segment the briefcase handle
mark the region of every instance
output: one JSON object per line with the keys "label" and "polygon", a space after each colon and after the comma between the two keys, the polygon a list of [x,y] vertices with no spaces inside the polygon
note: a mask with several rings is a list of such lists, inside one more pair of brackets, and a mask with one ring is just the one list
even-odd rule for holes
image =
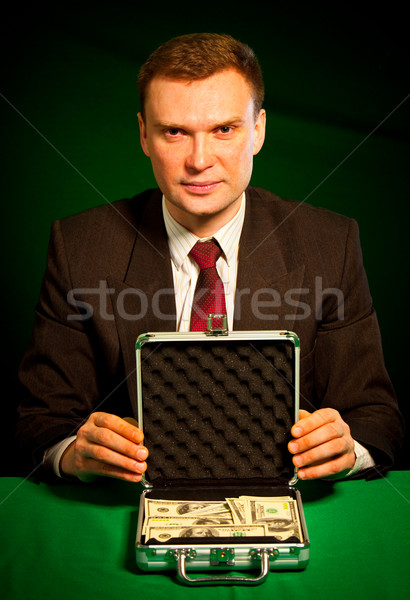
{"label": "briefcase handle", "polygon": [[186,573],[186,561],[190,554],[186,551],[182,550],[177,552],[177,560],[178,578],[182,583],[187,583],[191,586],[196,585],[230,584],[235,583],[246,585],[255,585],[263,583],[269,573],[269,555],[268,550],[262,550],[260,555],[261,561],[261,570],[259,575],[255,577],[239,576],[224,576],[220,575],[216,576],[212,576],[188,577]]}

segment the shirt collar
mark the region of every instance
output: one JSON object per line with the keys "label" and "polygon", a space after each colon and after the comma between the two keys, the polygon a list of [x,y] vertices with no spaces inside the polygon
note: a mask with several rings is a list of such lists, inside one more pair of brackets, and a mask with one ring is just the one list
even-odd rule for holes
{"label": "shirt collar", "polygon": [[179,270],[186,259],[190,251],[198,240],[204,241],[213,238],[219,243],[228,265],[233,264],[235,259],[243,224],[245,212],[245,192],[243,192],[240,207],[234,217],[219,230],[209,238],[200,238],[188,230],[174,219],[169,212],[166,204],[164,195],[162,201],[162,208],[164,221],[168,237],[171,258],[177,270]]}

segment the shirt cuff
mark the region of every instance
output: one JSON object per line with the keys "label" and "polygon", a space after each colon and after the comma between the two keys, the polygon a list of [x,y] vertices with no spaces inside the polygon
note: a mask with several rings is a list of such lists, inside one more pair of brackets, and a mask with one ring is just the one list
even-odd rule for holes
{"label": "shirt cuff", "polygon": [[375,466],[375,462],[372,457],[368,450],[364,447],[358,442],[354,440],[354,451],[356,456],[356,460],[354,465],[352,469],[347,473],[346,477],[350,476]]}
{"label": "shirt cuff", "polygon": [[52,472],[60,478],[64,478],[60,470],[60,461],[63,454],[68,447],[72,442],[76,440],[76,436],[71,436],[54,445],[45,452],[43,458],[43,466],[48,472]]}
{"label": "shirt cuff", "polygon": [[373,459],[368,450],[359,443],[354,440],[354,449],[356,460],[354,465],[351,470],[347,471],[345,470],[339,473],[332,475],[327,476],[322,479],[326,480],[334,480],[343,479],[351,476],[366,470],[376,465]]}

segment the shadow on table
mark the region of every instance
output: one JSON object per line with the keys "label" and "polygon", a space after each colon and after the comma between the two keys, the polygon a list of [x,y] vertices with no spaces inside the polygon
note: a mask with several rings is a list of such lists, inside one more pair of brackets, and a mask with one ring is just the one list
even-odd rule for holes
{"label": "shadow on table", "polygon": [[337,485],[337,482],[321,480],[314,480],[310,481],[298,481],[297,488],[300,492],[302,497],[303,504],[305,504],[321,500],[334,494],[336,490],[334,486]]}
{"label": "shadow on table", "polygon": [[125,569],[130,572],[136,574],[141,575],[142,571],[137,567],[136,558],[136,552],[135,548],[137,531],[138,517],[139,511],[135,510],[130,513],[130,522],[128,531],[129,531],[127,543],[127,548],[125,558]]}

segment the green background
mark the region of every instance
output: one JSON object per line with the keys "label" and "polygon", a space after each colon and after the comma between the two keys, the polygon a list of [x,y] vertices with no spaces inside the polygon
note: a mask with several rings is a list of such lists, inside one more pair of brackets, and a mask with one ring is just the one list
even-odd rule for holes
{"label": "green background", "polygon": [[2,63],[0,108],[2,139],[2,198],[1,205],[2,277],[3,420],[2,455],[10,465],[10,444],[16,394],[16,369],[30,338],[34,311],[45,266],[48,238],[52,221],[98,204],[130,196],[155,185],[149,162],[139,147],[137,122],[138,102],[135,82],[140,65],[156,46],[173,36],[196,31],[227,32],[248,43],[258,55],[265,76],[268,123],[267,141],[255,161],[252,183],[269,189],[279,195],[322,206],[355,218],[359,223],[365,265],[383,337],[386,364],[395,385],[403,413],[408,416],[408,268],[409,110],[405,16],[390,2],[388,7],[367,9],[359,3],[353,9],[334,3],[243,5],[226,2],[201,4],[116,2],[35,3],[27,8],[13,6],[1,25]]}

